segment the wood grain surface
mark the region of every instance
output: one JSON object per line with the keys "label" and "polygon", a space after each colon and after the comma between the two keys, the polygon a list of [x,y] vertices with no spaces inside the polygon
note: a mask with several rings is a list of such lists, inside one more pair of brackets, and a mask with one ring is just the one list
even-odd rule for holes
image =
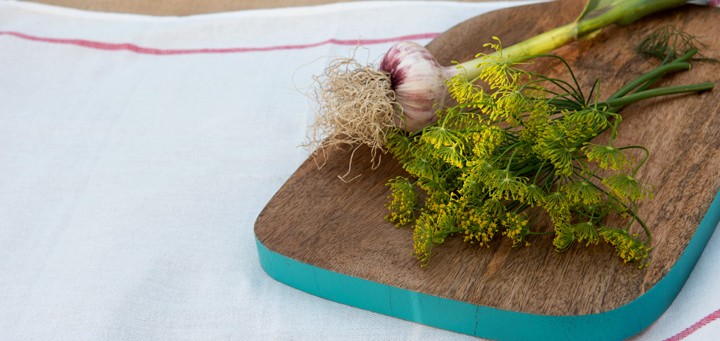
{"label": "wood grain surface", "polygon": [[[311,265],[389,285],[474,304],[515,311],[553,315],[575,315],[604,312],[619,307],[646,292],[668,272],[688,244],[720,186],[720,88],[711,92],[646,101],[625,107],[617,144],[622,145],[644,145],[652,151],[650,160],[637,176],[655,186],[655,198],[642,204],[640,211],[654,235],[651,263],[644,269],[620,262],[608,245],[585,247],[577,244],[564,254],[553,251],[550,237],[535,237],[530,247],[512,248],[506,240],[498,240],[489,248],[467,245],[458,238],[451,238],[435,249],[429,266],[421,269],[413,255],[411,229],[397,229],[383,220],[388,192],[385,183],[390,178],[404,173],[395,160],[387,155],[378,170],[370,170],[367,150],[361,148],[355,155],[352,171],[363,176],[348,184],[337,178],[348,169],[349,152],[338,151],[330,155],[326,166],[319,170],[313,160],[307,160],[277,193],[258,218],[255,228],[257,239],[271,250]],[[697,36],[707,45],[703,53],[710,57],[720,57],[720,39],[709,32],[720,32],[720,10],[688,5],[670,12],[651,16],[627,27],[610,27],[591,40],[575,42],[556,51],[571,63],[582,84],[589,87],[596,78],[602,79],[603,94],[607,96],[626,82],[656,65],[634,54],[633,47],[654,28],[670,24]],[[507,9],[477,17],[450,30],[428,45],[442,63],[473,56],[495,34],[507,45],[573,19],[579,11],[579,2],[567,1]],[[710,81],[717,83],[720,76],[720,63],[695,62],[692,71],[669,78],[663,85]],[[557,63],[536,62],[529,67],[558,76],[562,69]]]}

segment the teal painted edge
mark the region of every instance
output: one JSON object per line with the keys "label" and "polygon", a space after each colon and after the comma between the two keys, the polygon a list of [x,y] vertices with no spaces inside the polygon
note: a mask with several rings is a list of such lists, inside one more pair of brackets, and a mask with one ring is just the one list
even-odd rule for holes
{"label": "teal painted edge", "polygon": [[584,315],[556,316],[523,313],[476,305],[421,293],[335,272],[300,262],[268,249],[256,238],[260,264],[270,276],[283,283],[314,295],[351,306],[451,331],[498,340],[605,340],[624,339],[640,332],[656,320],[670,305],[681,289],[700,256],[720,219],[720,191],[714,199],[686,249],[675,264],[666,275],[644,294],[623,306],[601,313]]}

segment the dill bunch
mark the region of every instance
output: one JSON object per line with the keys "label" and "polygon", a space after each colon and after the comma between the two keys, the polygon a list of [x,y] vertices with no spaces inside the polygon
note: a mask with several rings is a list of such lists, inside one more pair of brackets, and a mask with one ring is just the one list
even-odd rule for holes
{"label": "dill bunch", "polygon": [[[438,113],[439,121],[417,132],[409,133],[398,130],[389,134],[386,146],[412,178],[398,177],[387,182],[390,189],[387,220],[399,227],[412,225],[415,254],[423,267],[431,260],[433,247],[453,236],[461,236],[465,242],[486,246],[498,238],[508,238],[514,246],[529,245],[528,236],[535,235],[550,235],[555,250],[564,251],[576,244],[592,245],[602,243],[611,245],[623,261],[646,265],[651,247],[651,232],[638,213],[639,203],[652,197],[652,186],[635,176],[650,154],[644,146],[619,146],[615,144],[622,118],[618,113],[623,106],[647,98],[670,94],[708,90],[714,86],[710,83],[649,89],[662,75],[691,68],[688,61],[698,51],[693,48],[681,55],[670,56],[654,70],[634,80],[604,101],[597,99],[598,80],[587,93],[581,89],[568,63],[558,56],[540,55],[533,58],[555,58],[565,65],[571,80],[567,81],[529,72],[515,66],[503,57],[501,42],[496,38],[490,45],[497,53],[479,56],[479,75],[470,79],[464,69],[447,82],[449,93],[458,104]],[[610,227],[606,222],[610,216],[619,217],[625,224]],[[593,138],[609,130],[609,141],[597,144]],[[643,156],[636,160],[630,155],[638,153]]]}

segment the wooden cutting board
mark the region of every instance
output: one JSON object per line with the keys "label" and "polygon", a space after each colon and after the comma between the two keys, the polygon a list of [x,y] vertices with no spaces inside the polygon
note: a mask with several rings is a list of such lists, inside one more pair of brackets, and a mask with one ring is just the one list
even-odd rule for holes
{"label": "wooden cutting board", "polygon": [[[388,179],[405,173],[394,159],[385,155],[379,169],[371,170],[366,148],[356,151],[352,172],[362,176],[347,184],[336,177],[347,170],[350,153],[339,151],[329,154],[327,166],[319,170],[312,159],[307,160],[275,195],[257,219],[255,230],[261,264],[271,277],[306,292],[346,304],[437,327],[493,339],[621,339],[639,333],[659,317],[679,292],[720,218],[720,90],[646,101],[625,107],[617,145],[645,145],[652,155],[637,177],[656,186],[654,199],[644,202],[639,211],[654,234],[650,264],[642,269],[621,262],[608,245],[585,247],[577,244],[564,254],[552,251],[552,237],[533,237],[531,247],[513,248],[507,240],[497,240],[489,249],[466,244],[454,237],[434,249],[430,266],[421,269],[413,254],[411,229],[398,229],[385,221]],[[635,54],[633,49],[652,29],[671,24],[698,37],[706,46],[703,55],[720,59],[720,9],[688,5],[643,19],[627,27],[609,27],[591,40],[577,41],[554,52],[569,60],[581,83],[588,89],[597,77],[602,81],[602,93],[605,98],[625,83],[657,64]],[[562,1],[513,8],[485,14],[458,25],[427,45],[441,63],[448,65],[453,60],[468,60],[496,35],[506,46],[573,20],[582,9],[581,1]],[[720,80],[720,63],[695,62],[691,71],[669,77],[662,85]],[[528,67],[555,76],[567,77],[557,62],[536,61]]]}

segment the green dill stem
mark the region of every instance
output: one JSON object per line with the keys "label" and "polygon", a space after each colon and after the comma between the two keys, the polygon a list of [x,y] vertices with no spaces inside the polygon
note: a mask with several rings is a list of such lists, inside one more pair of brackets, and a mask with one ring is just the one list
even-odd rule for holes
{"label": "green dill stem", "polygon": [[457,229],[452,229],[441,231],[437,231],[440,232],[442,235],[443,233],[442,238],[446,238],[452,234],[463,232],[465,230],[456,228]]}
{"label": "green dill stem", "polygon": [[645,153],[644,157],[642,159],[635,168],[631,175],[632,176],[634,177],[638,170],[642,167],[649,157],[650,153],[648,149],[643,146],[638,145],[634,146],[629,146],[617,148],[620,150],[629,149],[640,149],[644,151]]}
{"label": "green dill stem", "polygon": [[[611,194],[605,190],[601,188],[591,181],[590,184],[602,193],[606,195],[610,199],[618,203],[628,210],[633,219],[638,222],[646,234],[647,238],[647,243],[650,243],[652,240],[652,234],[647,226],[643,220],[636,214],[635,210],[629,207],[620,199]],[[599,176],[595,175],[593,177],[598,178],[596,179],[603,180]],[[637,207],[635,203],[630,202],[635,206]],[[632,221],[628,224],[632,226]]]}
{"label": "green dill stem", "polygon": [[698,53],[698,49],[697,48],[693,48],[689,50],[684,54],[673,61],[672,62],[672,63],[679,62],[688,62],[694,55]]}
{"label": "green dill stem", "polygon": [[[494,53],[492,55],[502,55],[508,62],[517,63],[527,60],[532,56],[547,53],[570,42],[599,30],[614,23],[622,25],[631,23],[649,14],[665,9],[686,3],[688,0],[626,0],[616,4],[603,13],[596,16],[567,24],[538,35]],[[477,77],[481,70],[477,66],[479,58],[459,64],[458,67],[464,68],[469,79]]]}
{"label": "green dill stem", "polygon": [[617,111],[617,109],[633,103],[642,100],[654,97],[662,96],[685,93],[700,92],[709,90],[713,88],[715,84],[711,82],[704,82],[695,84],[679,86],[674,86],[648,90],[638,92],[619,98],[612,99],[605,102],[608,107],[612,108],[612,111]]}
{"label": "green dill stem", "polygon": [[506,179],[508,175],[508,174],[510,170],[510,166],[512,165],[512,160],[517,152],[519,148],[512,148],[514,149],[509,158],[508,163],[506,167]]}
{"label": "green dill stem", "polygon": [[635,209],[637,209],[637,205],[633,202],[630,203],[635,207],[633,207],[634,209],[630,209],[629,207],[625,206],[631,213],[634,220],[630,220],[626,226],[625,230],[629,232],[629,230],[632,225],[634,221],[637,221],[645,231],[648,237],[647,243],[649,244],[652,240],[650,233],[649,235],[649,230],[645,224],[635,213]]}
{"label": "green dill stem", "polygon": [[553,184],[555,184],[559,179],[559,177],[555,176],[547,176],[549,177],[545,178],[545,182],[541,188],[547,190],[545,191],[549,191]]}
{"label": "green dill stem", "polygon": [[[536,74],[536,75],[545,80],[547,80],[554,84],[559,86],[563,91],[565,91],[580,102],[585,103],[585,97],[583,93],[582,88],[579,83],[574,73],[572,68],[568,62],[563,58],[559,56],[550,54],[543,54],[535,56],[528,56],[531,58],[536,58],[542,57],[549,58],[553,58],[563,63],[568,72],[572,79],[575,85],[574,86],[563,80],[557,79]],[[569,87],[574,91],[565,90],[565,87],[560,86],[559,82],[565,83]]]}
{"label": "green dill stem", "polygon": [[526,233],[529,235],[547,235],[556,234],[554,233],[556,232],[552,231],[539,232],[530,231]]}
{"label": "green dill stem", "polygon": [[681,71],[690,69],[691,66],[688,61],[696,54],[698,53],[698,49],[691,49],[683,55],[670,62],[663,65],[637,78],[623,87],[614,94],[608,98],[608,100],[618,98],[626,95],[637,88],[637,91],[642,91],[647,89],[664,75],[671,72]]}
{"label": "green dill stem", "polygon": [[678,71],[689,70],[692,66],[686,62],[675,62],[655,68],[656,69],[641,76],[630,82],[607,99],[611,100],[625,96],[636,88],[647,82],[653,83],[662,76],[668,73]]}
{"label": "green dill stem", "polygon": [[496,162],[500,160],[508,151],[513,150],[514,150],[513,154],[514,153],[518,147],[524,144],[528,144],[525,142],[515,142],[515,143],[508,145],[502,153],[494,158],[493,162]]}
{"label": "green dill stem", "polygon": [[[691,49],[683,55],[671,62],[676,63],[687,62],[697,53],[698,53],[697,49]],[[663,75],[659,75],[654,78],[649,80],[644,84],[636,89],[637,92],[645,90],[649,88],[659,80]],[[668,63],[667,59],[662,63],[664,64]]]}
{"label": "green dill stem", "polygon": [[536,173],[532,183],[535,184],[537,183],[538,179],[539,176],[545,165],[547,160],[545,159],[544,159],[541,164]]}

